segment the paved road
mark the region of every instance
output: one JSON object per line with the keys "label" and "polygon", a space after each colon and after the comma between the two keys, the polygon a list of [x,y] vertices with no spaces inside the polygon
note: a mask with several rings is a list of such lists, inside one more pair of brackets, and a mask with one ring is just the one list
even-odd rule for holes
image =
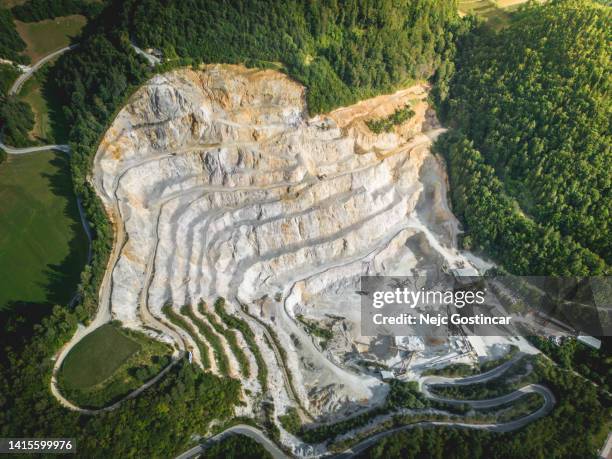
{"label": "paved road", "polygon": [[610,457],[610,453],[612,452],[612,432],[610,432],[607,437],[606,442],[601,450],[598,458],[607,459]]}
{"label": "paved road", "polygon": [[[466,428],[480,430],[485,430],[495,432],[508,432],[516,430],[533,421],[533,418],[524,418],[504,424],[475,424],[455,422],[437,421],[425,421],[399,427],[378,433],[357,444],[343,452],[332,457],[335,459],[340,459],[349,458],[361,453],[378,443],[382,439],[400,432],[413,429],[417,427],[437,427]],[[533,415],[537,413],[539,417],[543,416],[549,412],[544,406]]]}
{"label": "paved road", "polygon": [[176,457],[176,459],[188,459],[202,452],[208,444],[218,441],[228,436],[238,434],[246,436],[256,441],[260,444],[271,454],[274,459],[284,459],[288,457],[284,452],[277,447],[275,443],[268,439],[265,434],[258,429],[248,425],[241,424],[229,428],[222,432],[208,439],[203,443],[187,451]]}
{"label": "paved road", "polygon": [[473,408],[482,409],[492,408],[516,400],[529,393],[538,393],[544,397],[543,388],[548,391],[545,387],[534,384],[530,384],[508,394],[494,398],[477,400],[449,399],[437,396],[430,393],[425,388],[424,394],[432,400],[443,403],[457,405],[468,405]]}
{"label": "paved road", "polygon": [[428,376],[423,378],[419,381],[421,387],[424,385],[468,385],[487,381],[495,378],[502,374],[524,356],[518,352],[516,355],[506,362],[486,372],[477,374],[476,375],[460,378],[455,378],[439,376]]}
{"label": "paved road", "polygon": [[77,48],[78,44],[73,45],[62,48],[47,55],[42,58],[30,67],[29,71],[22,74],[18,77],[9,90],[8,95],[14,95],[18,93],[25,82],[31,77],[33,73],[50,60],[68,51]]}
{"label": "paved road", "polygon": [[544,399],[544,404],[535,412],[521,418],[506,423],[498,424],[476,424],[446,421],[424,421],[399,427],[375,434],[334,457],[333,459],[348,458],[361,453],[384,438],[400,432],[412,429],[418,427],[429,427],[444,426],[454,428],[466,428],[496,432],[509,432],[519,429],[532,422],[548,414],[553,408],[556,401],[551,391],[547,388],[543,386],[533,384],[525,387],[511,394],[518,392],[523,392],[518,396],[522,396],[525,393],[539,393]]}
{"label": "paved road", "polygon": [[4,150],[7,154],[16,155],[20,155],[51,150],[58,150],[68,154],[70,153],[70,149],[69,145],[50,145],[38,146],[19,148],[8,146],[0,142],[0,148]]}
{"label": "paved road", "polygon": [[456,404],[467,404],[475,408],[489,408],[501,405],[518,399],[529,393],[537,393],[543,397],[544,401],[543,405],[536,411],[520,418],[506,423],[497,423],[479,424],[448,421],[425,421],[394,428],[374,435],[353,446],[337,456],[337,458],[348,458],[360,453],[377,443],[381,439],[399,432],[412,429],[416,427],[425,427],[444,426],[458,428],[466,428],[484,430],[496,432],[509,432],[519,429],[549,413],[553,408],[556,402],[554,395],[548,388],[537,384],[529,384],[509,394],[491,399],[479,400],[456,400],[437,397],[429,393],[427,386],[431,384],[442,384],[448,386],[454,385],[459,386],[485,382],[501,375],[522,357],[522,354],[518,354],[510,360],[487,372],[464,378],[451,378],[434,376],[424,378],[420,381],[422,390],[428,398],[447,403]]}
{"label": "paved road", "polygon": [[[529,393],[539,393],[545,400],[545,404],[551,409],[555,402],[554,396],[548,388],[537,384],[529,384],[511,393],[501,396],[493,398],[476,400],[452,399],[444,398],[431,393],[428,387],[432,385],[445,386],[462,386],[481,383],[497,378],[524,356],[522,353],[517,353],[513,358],[487,372],[472,376],[461,378],[454,378],[435,376],[426,377],[420,380],[420,387],[425,396],[436,401],[449,404],[462,405],[468,405],[473,408],[480,409],[490,408],[514,401]],[[537,411],[527,416],[528,417],[535,415]]]}

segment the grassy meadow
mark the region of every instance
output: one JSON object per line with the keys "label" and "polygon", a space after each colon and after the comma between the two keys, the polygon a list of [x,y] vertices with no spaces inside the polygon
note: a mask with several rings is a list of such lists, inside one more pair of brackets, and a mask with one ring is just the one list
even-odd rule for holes
{"label": "grassy meadow", "polygon": [[521,4],[526,3],[527,0],[460,0],[458,3],[458,9],[460,13],[465,15],[472,14],[486,20],[489,25],[495,29],[498,29],[506,25],[509,21],[511,12],[519,8]]}
{"label": "grassy meadow", "polygon": [[65,358],[62,367],[63,378],[70,387],[77,389],[85,389],[100,383],[110,377],[131,356],[140,350],[141,346],[137,342],[126,336],[112,324],[106,324],[89,334],[78,343]]}
{"label": "grassy meadow", "polygon": [[102,326],[83,338],[70,352],[66,357],[59,372],[58,379],[64,393],[69,399],[80,406],[92,408],[104,407],[133,391],[160,372],[170,361],[170,346],[152,339],[142,333],[121,328],[117,323],[110,323]]}
{"label": "grassy meadow", "polygon": [[48,152],[17,156],[8,155],[7,161],[0,165],[0,277],[2,284],[0,291],[0,310],[10,308],[12,303],[42,303],[63,304],[68,302],[74,293],[87,256],[87,240],[81,225],[75,198],[73,194],[67,158],[60,152]]}
{"label": "grassy meadow", "polygon": [[76,36],[86,23],[86,18],[81,15],[72,15],[29,23],[27,23],[15,20],[16,27],[19,34],[27,46],[25,53],[35,62],[51,52],[66,46],[70,43],[72,37]]}

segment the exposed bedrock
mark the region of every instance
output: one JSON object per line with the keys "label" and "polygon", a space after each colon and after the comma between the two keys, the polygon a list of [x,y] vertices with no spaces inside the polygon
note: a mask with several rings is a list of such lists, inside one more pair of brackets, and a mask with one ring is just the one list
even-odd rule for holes
{"label": "exposed bedrock", "polygon": [[[111,305],[112,315],[132,328],[141,326],[140,308],[146,307],[158,318],[165,302],[178,307],[203,300],[211,304],[217,296],[227,297],[229,308],[245,303],[253,313],[274,328],[288,353],[288,365],[304,403],[315,413],[328,412],[366,400],[381,400],[385,387],[372,376],[359,375],[342,365],[342,358],[320,348],[295,318],[297,314],[322,319],[326,313],[345,318],[334,341],[346,340],[347,351],[358,336],[359,296],[355,294],[360,275],[378,273],[409,274],[425,257],[433,263],[453,262],[456,222],[446,205],[446,181],[443,165],[430,152],[431,139],[441,131],[426,102],[427,88],[421,84],[388,96],[383,96],[321,116],[308,119],[302,86],[277,72],[216,65],[198,71],[180,70],[154,77],[134,95],[107,132],[95,157],[94,182],[117,228],[125,228],[125,242],[112,266]],[[364,119],[386,116],[409,102],[416,115],[392,132],[374,136],[365,125]]]}

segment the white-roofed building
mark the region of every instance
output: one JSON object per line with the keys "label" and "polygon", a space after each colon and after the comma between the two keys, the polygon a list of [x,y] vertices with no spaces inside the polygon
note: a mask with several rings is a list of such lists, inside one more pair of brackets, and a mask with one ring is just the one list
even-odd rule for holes
{"label": "white-roofed building", "polygon": [[594,349],[599,350],[601,347],[601,341],[598,339],[589,335],[581,334],[577,335],[577,340],[582,343]]}

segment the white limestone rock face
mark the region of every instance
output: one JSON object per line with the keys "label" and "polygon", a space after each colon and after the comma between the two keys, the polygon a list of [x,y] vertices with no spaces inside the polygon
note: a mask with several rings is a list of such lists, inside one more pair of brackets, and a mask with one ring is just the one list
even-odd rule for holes
{"label": "white limestone rock face", "polygon": [[[323,351],[295,320],[296,312],[321,318],[328,312],[345,318],[346,340],[336,339],[350,350],[350,341],[358,337],[359,296],[354,294],[361,274],[389,273],[408,274],[418,261],[406,242],[417,235],[443,260],[452,248],[457,223],[446,206],[444,169],[428,150],[433,136],[432,115],[426,104],[427,87],[418,86],[309,119],[304,100],[304,87],[277,72],[216,65],[198,71],[180,70],[157,76],[144,85],[121,111],[103,139],[95,158],[94,183],[118,231],[126,231],[116,262],[111,261],[112,279],[110,299],[112,315],[129,326],[139,327],[139,309],[145,307],[158,317],[165,302],[179,306],[224,295],[230,305],[244,304],[275,328],[289,355],[289,366],[304,402],[315,414],[351,408],[365,401],[383,400],[386,388],[373,377],[355,374],[342,366],[342,358]],[[368,130],[363,120],[373,116],[386,116],[409,101],[417,115],[393,132],[376,136]]]}

